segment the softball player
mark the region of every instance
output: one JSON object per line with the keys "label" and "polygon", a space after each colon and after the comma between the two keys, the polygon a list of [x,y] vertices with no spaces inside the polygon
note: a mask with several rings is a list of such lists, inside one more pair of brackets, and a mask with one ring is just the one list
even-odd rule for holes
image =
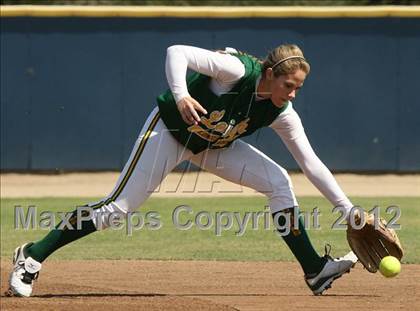
{"label": "softball player", "polygon": [[[13,261],[14,267],[9,279],[9,294],[19,296],[31,296],[33,281],[37,278],[43,261],[57,249],[86,235],[109,226],[107,215],[116,212],[124,214],[136,210],[150,195],[168,173],[184,160],[188,160],[206,170],[235,183],[252,188],[266,195],[274,219],[283,228],[288,215],[292,215],[298,205],[289,176],[283,168],[256,148],[239,139],[251,134],[262,127],[270,127],[278,134],[308,178],[334,206],[341,206],[349,210],[353,205],[339,187],[331,173],[315,154],[307,138],[300,119],[291,103],[311,69],[297,45],[282,45],[270,52],[264,62],[230,48],[216,52],[189,46],[174,45],[167,49],[166,74],[170,89],[157,98],[158,105],[149,116],[113,191],[105,199],[87,205],[92,213],[87,217],[74,210],[70,223],[74,224],[84,216],[81,227],[75,230],[57,228],[49,232],[42,240],[25,244],[15,250]],[[314,250],[300,218],[298,228],[280,233],[303,269],[306,283],[315,295],[321,294],[339,277],[350,270],[357,260],[352,251],[342,258],[334,259],[327,254],[322,257]],[[195,72],[186,78],[187,69]]]}

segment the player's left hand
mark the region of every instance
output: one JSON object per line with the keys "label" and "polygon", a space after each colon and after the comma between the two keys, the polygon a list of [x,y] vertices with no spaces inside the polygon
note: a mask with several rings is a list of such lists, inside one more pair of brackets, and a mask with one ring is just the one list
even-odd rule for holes
{"label": "player's left hand", "polygon": [[[396,257],[399,261],[403,256],[403,250],[398,237],[394,229],[388,228],[385,220],[381,218],[375,219],[375,215],[364,212],[364,224],[361,229],[354,229],[349,222],[347,229],[347,239],[351,248],[365,268],[370,272],[375,273],[379,268],[379,264],[382,259],[387,256],[391,256]],[[355,214],[355,223],[360,226],[362,219],[358,214]],[[375,221],[377,227],[375,229]]]}

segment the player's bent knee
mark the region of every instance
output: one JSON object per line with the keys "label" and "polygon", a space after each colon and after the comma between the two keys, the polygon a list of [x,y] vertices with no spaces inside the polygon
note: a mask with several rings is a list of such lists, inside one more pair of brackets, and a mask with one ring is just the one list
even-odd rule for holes
{"label": "player's bent knee", "polygon": [[293,192],[293,186],[290,178],[288,174],[286,172],[286,175],[279,175],[270,180],[271,184],[272,191],[268,192],[267,195],[271,198],[285,196],[283,195],[290,196]]}
{"label": "player's bent knee", "polygon": [[137,208],[129,204],[125,204],[128,202],[117,202],[113,201],[103,205],[102,206],[94,209],[92,213],[92,220],[98,230],[102,230],[112,226],[123,221],[126,216]]}
{"label": "player's bent knee", "polygon": [[293,190],[293,186],[290,178],[286,171],[283,168],[276,177],[272,179],[272,191],[265,193],[269,200],[270,209],[272,213],[276,213],[285,209],[290,208],[290,206],[297,206],[298,204],[296,197]]}

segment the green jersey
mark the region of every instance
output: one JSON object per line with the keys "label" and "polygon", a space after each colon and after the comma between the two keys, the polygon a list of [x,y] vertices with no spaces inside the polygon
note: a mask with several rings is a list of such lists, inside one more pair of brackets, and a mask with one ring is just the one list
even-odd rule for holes
{"label": "green jersey", "polygon": [[270,99],[256,100],[255,86],[261,74],[261,65],[258,60],[250,56],[242,54],[234,54],[245,65],[245,74],[235,85],[230,92],[218,96],[211,91],[209,86],[211,77],[199,73],[195,73],[187,77],[187,85],[190,95],[202,105],[209,114],[200,116],[201,120],[198,125],[189,125],[184,122],[177,108],[175,100],[170,89],[158,96],[157,100],[162,120],[175,138],[179,142],[196,154],[206,149],[227,148],[234,140],[251,134],[260,128],[270,125],[282,111],[286,110],[287,104],[280,108],[275,106]]}

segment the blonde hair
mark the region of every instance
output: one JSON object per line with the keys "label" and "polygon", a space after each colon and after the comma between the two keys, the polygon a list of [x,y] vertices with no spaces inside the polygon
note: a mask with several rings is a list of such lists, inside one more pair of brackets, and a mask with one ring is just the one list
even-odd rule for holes
{"label": "blonde hair", "polygon": [[297,45],[293,44],[285,44],[279,46],[268,53],[267,58],[263,61],[262,68],[263,75],[268,68],[273,68],[274,76],[277,77],[283,75],[292,73],[299,69],[303,71],[308,75],[310,71],[310,66],[304,57],[301,49]]}

